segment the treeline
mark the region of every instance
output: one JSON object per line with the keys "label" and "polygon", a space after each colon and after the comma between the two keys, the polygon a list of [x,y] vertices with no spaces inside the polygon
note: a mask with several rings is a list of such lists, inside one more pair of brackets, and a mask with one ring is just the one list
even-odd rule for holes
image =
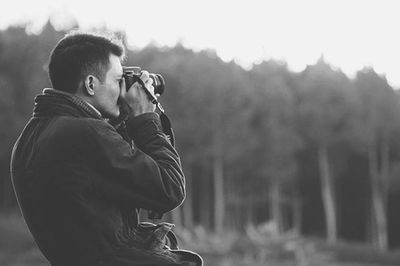
{"label": "treeline", "polygon": [[[161,101],[172,121],[187,180],[188,195],[184,204],[172,214],[174,222],[189,229],[199,225],[210,231],[243,230],[248,226],[268,223],[274,226],[274,233],[280,234],[290,231],[300,234],[324,236],[330,243],[342,239],[369,242],[383,250],[400,245],[400,212],[400,163],[400,99],[398,93],[387,82],[384,76],[380,76],[371,68],[362,69],[352,79],[322,59],[298,73],[290,71],[285,63],[269,60],[256,65],[250,70],[245,70],[233,62],[225,63],[211,51],[195,52],[178,44],[171,48],[161,48],[150,45],[142,50],[129,50],[126,65],[138,65],[152,72],[162,73],[168,84]],[[0,32],[0,165],[1,205],[4,210],[15,209],[16,205],[10,182],[9,164],[12,145],[32,112],[34,96],[50,85],[46,74],[46,65],[50,50],[65,33],[56,31],[49,22],[38,35],[28,35],[23,27],[11,27]]]}

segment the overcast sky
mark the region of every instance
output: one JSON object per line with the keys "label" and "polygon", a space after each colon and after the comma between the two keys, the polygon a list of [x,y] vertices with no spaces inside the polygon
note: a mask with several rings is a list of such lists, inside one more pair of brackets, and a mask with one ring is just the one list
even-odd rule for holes
{"label": "overcast sky", "polygon": [[385,75],[392,86],[400,89],[400,13],[400,2],[395,0],[288,0],[262,1],[248,0],[244,1],[206,0],[197,1],[183,0],[155,0],[149,1],[99,0],[95,1],[75,0],[15,0],[2,5],[0,11],[0,28],[3,29],[11,24],[30,23],[30,32],[37,32],[50,17],[57,27],[63,27],[74,17],[82,28],[105,26],[110,29],[124,30],[127,34],[129,45],[140,48],[151,42],[163,46],[172,46],[179,42],[194,50],[213,49],[224,60],[228,61],[233,59],[246,68],[263,59],[273,59],[286,61],[292,71],[302,71],[306,65],[315,63],[321,55],[334,67],[339,68],[351,77],[365,66],[371,66],[380,74]]}

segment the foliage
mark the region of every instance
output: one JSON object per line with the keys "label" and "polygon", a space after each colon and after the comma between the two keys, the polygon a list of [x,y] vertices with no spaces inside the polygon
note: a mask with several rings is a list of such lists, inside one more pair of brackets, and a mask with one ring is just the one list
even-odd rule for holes
{"label": "foliage", "polygon": [[[368,156],[364,147],[373,136],[385,136],[391,148],[389,156],[390,170],[389,220],[388,225],[400,223],[400,214],[394,213],[400,204],[394,201],[400,193],[398,177],[400,144],[397,137],[399,130],[398,93],[389,86],[384,77],[379,76],[371,69],[364,69],[352,80],[322,59],[299,73],[290,72],[285,63],[269,60],[253,66],[252,70],[245,70],[233,62],[224,62],[212,51],[195,52],[178,44],[174,47],[158,47],[150,45],[142,50],[128,50],[126,65],[138,65],[153,72],[161,73],[167,81],[167,90],[160,100],[172,121],[177,141],[177,148],[181,155],[192,198],[189,208],[193,211],[190,217],[194,225],[202,225],[206,231],[214,230],[215,202],[213,167],[217,151],[222,155],[223,183],[226,228],[235,232],[243,232],[247,225],[258,224],[272,219],[270,187],[278,183],[280,194],[274,206],[280,208],[283,231],[293,228],[296,222],[296,213],[300,212],[300,234],[325,235],[324,216],[317,159],[318,145],[324,143],[329,149],[329,164],[336,188],[347,188],[334,192],[349,201],[337,200],[339,238],[347,237],[351,240],[363,241],[367,239],[366,227],[367,207],[369,200]],[[0,32],[0,89],[3,96],[0,100],[0,120],[2,124],[0,131],[0,203],[3,209],[16,208],[9,179],[9,159],[12,146],[31,113],[33,97],[45,87],[50,86],[46,72],[48,53],[65,32],[57,32],[49,22],[39,35],[29,35],[22,27],[11,27]],[[400,232],[389,225],[389,242],[394,246],[400,245]]]}

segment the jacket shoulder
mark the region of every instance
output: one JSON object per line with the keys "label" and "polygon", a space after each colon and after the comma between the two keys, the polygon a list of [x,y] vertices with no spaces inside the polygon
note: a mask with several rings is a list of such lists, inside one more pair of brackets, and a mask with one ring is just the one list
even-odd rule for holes
{"label": "jacket shoulder", "polygon": [[[43,125],[37,127],[36,141],[35,150],[41,154],[40,158],[51,161],[56,160],[74,160],[71,158],[85,157],[95,149],[95,146],[98,142],[98,132],[103,132],[108,135],[113,134],[115,131],[113,127],[105,121],[99,119],[71,117],[63,116],[65,117],[58,117],[47,122],[43,121]],[[48,158],[49,155],[54,157]]]}
{"label": "jacket shoulder", "polygon": [[61,137],[63,139],[69,139],[73,141],[76,137],[80,139],[91,138],[95,136],[100,132],[106,132],[115,131],[114,127],[113,127],[108,123],[106,121],[92,118],[87,118],[65,117],[60,117],[55,120],[53,125],[48,128],[49,134],[57,138]]}

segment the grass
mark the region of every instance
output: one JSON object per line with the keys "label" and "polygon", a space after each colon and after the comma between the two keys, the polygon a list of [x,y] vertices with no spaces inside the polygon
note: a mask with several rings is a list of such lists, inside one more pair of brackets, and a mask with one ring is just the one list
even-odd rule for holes
{"label": "grass", "polygon": [[[260,234],[256,237],[247,234],[241,235],[235,232],[226,233],[222,235],[212,234],[201,228],[196,228],[193,232],[177,230],[181,248],[194,250],[203,256],[206,266],[256,266],[260,265],[275,266],[400,266],[400,251],[393,251],[385,253],[376,250],[369,246],[357,243],[340,242],[333,245],[328,244],[321,239],[300,237],[289,235],[277,238]],[[0,266],[50,266],[37,247],[20,215],[14,214],[0,214]]]}

